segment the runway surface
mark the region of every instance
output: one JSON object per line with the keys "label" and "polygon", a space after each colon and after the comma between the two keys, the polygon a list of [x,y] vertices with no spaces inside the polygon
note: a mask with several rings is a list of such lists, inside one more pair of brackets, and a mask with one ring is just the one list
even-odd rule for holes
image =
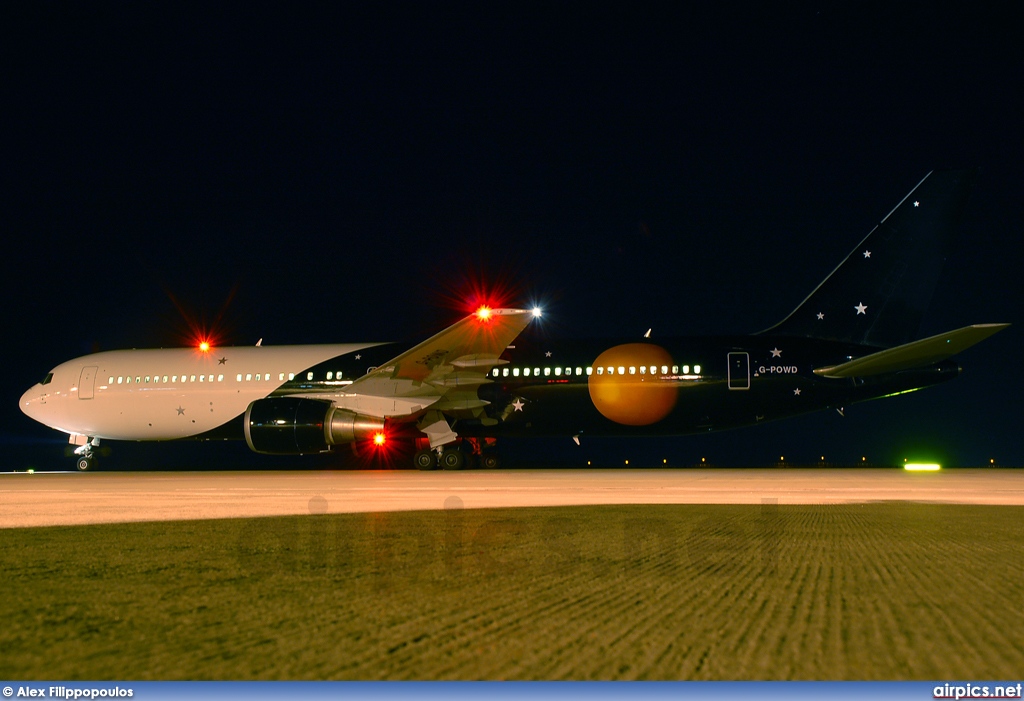
{"label": "runway surface", "polygon": [[431,472],[406,471],[308,472],[66,473],[0,474],[0,528],[140,521],[182,520],[329,513],[606,504],[803,504],[902,501],[942,503],[1024,505],[1024,470],[956,469],[933,473],[910,473],[893,469],[782,469],[578,470]]}

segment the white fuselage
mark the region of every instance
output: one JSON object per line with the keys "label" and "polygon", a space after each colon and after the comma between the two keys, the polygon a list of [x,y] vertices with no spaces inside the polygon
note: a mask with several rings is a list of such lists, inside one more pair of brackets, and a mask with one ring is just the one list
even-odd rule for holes
{"label": "white fuselage", "polygon": [[[19,405],[26,415],[48,426],[70,434],[118,440],[169,440],[196,436],[216,428],[241,415],[252,401],[264,398],[317,363],[378,344],[325,344],[296,346],[263,346],[214,348],[205,352],[195,349],[122,350],[97,353],[70,360],[55,367],[44,383],[37,384],[23,394]],[[341,377],[340,371],[331,382],[340,388],[350,383],[354,377]]]}

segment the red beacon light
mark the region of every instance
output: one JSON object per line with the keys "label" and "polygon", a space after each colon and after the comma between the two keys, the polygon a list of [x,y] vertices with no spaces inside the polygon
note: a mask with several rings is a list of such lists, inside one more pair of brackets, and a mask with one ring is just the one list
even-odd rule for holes
{"label": "red beacon light", "polygon": [[487,321],[491,318],[492,314],[492,309],[485,305],[478,308],[475,314],[479,320],[483,321]]}
{"label": "red beacon light", "polygon": [[373,444],[378,447],[383,446],[386,442],[386,435],[382,432],[378,432],[373,435]]}
{"label": "red beacon light", "polygon": [[199,343],[198,347],[201,352],[207,352],[210,350],[211,346],[209,342],[204,340]]}

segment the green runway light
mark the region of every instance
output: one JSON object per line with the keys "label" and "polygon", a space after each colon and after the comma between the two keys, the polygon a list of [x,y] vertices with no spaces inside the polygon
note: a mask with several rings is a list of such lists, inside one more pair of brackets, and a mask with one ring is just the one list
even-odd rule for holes
{"label": "green runway light", "polygon": [[938,471],[941,469],[941,465],[937,463],[908,463],[905,464],[904,469],[908,471]]}

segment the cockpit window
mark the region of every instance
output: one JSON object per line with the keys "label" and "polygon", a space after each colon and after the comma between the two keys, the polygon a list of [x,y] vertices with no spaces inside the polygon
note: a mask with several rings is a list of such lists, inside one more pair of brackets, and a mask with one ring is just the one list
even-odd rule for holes
{"label": "cockpit window", "polygon": [[43,385],[49,384],[52,380],[53,378],[53,374],[52,372],[47,374],[40,384]]}

